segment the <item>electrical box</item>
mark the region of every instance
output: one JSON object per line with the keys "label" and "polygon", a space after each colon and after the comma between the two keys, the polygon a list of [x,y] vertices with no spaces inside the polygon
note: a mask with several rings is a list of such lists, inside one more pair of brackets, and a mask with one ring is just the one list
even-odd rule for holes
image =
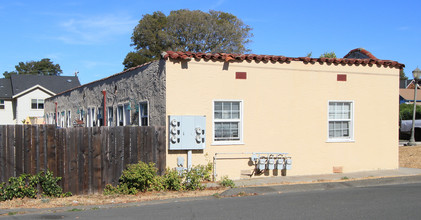
{"label": "electrical box", "polygon": [[258,159],[258,156],[256,154],[252,154],[251,158],[249,159],[255,163],[257,163]]}
{"label": "electrical box", "polygon": [[184,157],[177,157],[177,167],[183,167],[184,165]]}
{"label": "electrical box", "polygon": [[269,170],[273,170],[275,166],[275,159],[271,158],[272,159],[268,159],[268,168]]}
{"label": "electrical box", "polygon": [[278,159],[277,158],[277,162],[276,169],[281,170],[283,170],[285,165],[284,163],[284,159],[282,158]]}
{"label": "electrical box", "polygon": [[266,159],[265,158],[261,158],[259,159],[258,168],[260,170],[265,170],[266,168]]}
{"label": "electrical box", "polygon": [[205,138],[206,120],[206,116],[195,116],[189,115],[177,116],[171,115],[173,116],[169,116],[169,136],[169,150],[201,150],[205,149]]}
{"label": "electrical box", "polygon": [[292,159],[291,158],[287,158],[285,162],[286,166],[286,169],[289,170],[292,168]]}

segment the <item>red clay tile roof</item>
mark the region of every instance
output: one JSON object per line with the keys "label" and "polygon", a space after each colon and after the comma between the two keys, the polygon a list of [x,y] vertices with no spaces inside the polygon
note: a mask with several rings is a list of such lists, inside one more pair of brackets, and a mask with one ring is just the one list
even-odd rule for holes
{"label": "red clay tile roof", "polygon": [[[228,62],[233,60],[234,61],[242,61],[247,60],[280,62],[281,63],[286,62],[297,61],[301,61],[307,63],[313,63],[320,62],[318,63],[339,64],[360,64],[365,65],[369,64],[374,65],[381,65],[385,67],[393,67],[402,69],[405,65],[400,63],[396,61],[378,59],[369,52],[364,49],[359,48],[350,51],[344,58],[321,58],[299,57],[295,58],[291,57],[268,55],[244,54],[215,53],[201,53],[185,52],[177,51],[179,52],[169,51],[162,53],[162,58],[167,59],[169,58],[179,60],[203,59],[208,60],[216,60]],[[354,51],[358,51],[370,57],[369,59],[361,59],[345,58]]]}

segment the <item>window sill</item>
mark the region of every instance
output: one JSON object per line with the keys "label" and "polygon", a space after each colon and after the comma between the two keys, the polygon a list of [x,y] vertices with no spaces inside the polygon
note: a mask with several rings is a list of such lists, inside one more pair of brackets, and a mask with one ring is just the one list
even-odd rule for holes
{"label": "window sill", "polygon": [[353,139],[330,139],[325,142],[327,143],[355,143],[355,140]]}
{"label": "window sill", "polygon": [[212,141],[211,146],[215,146],[230,145],[244,145],[244,142],[239,141],[233,142],[226,141],[222,141],[220,142],[213,142]]}

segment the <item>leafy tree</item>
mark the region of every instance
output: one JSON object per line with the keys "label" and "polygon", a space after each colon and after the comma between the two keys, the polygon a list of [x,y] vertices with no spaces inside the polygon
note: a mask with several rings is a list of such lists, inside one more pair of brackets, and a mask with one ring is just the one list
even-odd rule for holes
{"label": "leafy tree", "polygon": [[[412,120],[413,114],[413,104],[400,104],[399,109],[399,116],[401,120]],[[417,105],[416,108],[416,119],[421,119],[421,106]]]}
{"label": "leafy tree", "polygon": [[408,78],[405,74],[405,73],[403,69],[401,69],[400,72],[400,80],[407,80]]}
{"label": "leafy tree", "polygon": [[44,58],[43,60],[37,61],[19,62],[19,64],[15,66],[15,71],[11,71],[11,72],[6,71],[2,74],[6,77],[4,78],[9,78],[14,74],[22,74],[43,75],[58,75],[62,74],[62,71],[59,64],[53,64],[53,62],[48,58]]}
{"label": "leafy tree", "polygon": [[320,54],[320,58],[337,58],[337,57],[335,53],[336,52],[331,51],[333,52],[326,52],[321,55]]}
{"label": "leafy tree", "polygon": [[149,14],[144,15],[135,28],[131,38],[135,51],[128,53],[123,63],[125,69],[159,58],[161,53],[166,50],[200,52],[212,52],[243,53],[249,50],[244,46],[250,42],[251,32],[251,28],[235,16],[229,13],[218,11],[209,11],[208,13],[197,10],[190,11],[182,8],[182,10],[173,11],[167,16],[159,11]]}

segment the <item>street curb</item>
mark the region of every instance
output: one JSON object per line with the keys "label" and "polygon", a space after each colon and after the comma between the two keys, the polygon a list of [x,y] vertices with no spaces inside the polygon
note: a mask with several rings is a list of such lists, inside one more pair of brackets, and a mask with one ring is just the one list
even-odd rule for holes
{"label": "street curb", "polygon": [[374,177],[370,179],[358,179],[340,180],[324,182],[314,182],[294,184],[273,185],[265,186],[258,186],[246,187],[232,188],[227,190],[220,194],[221,197],[228,197],[240,195],[258,195],[286,193],[298,192],[326,190],[339,189],[361,187],[369,187],[376,186],[393,185],[402,184],[421,183],[421,175],[415,175],[413,176],[385,177]]}
{"label": "street curb", "polygon": [[[84,211],[115,208],[140,206],[176,202],[180,202],[221,198],[241,196],[262,195],[299,192],[314,191],[329,190],[360,187],[368,187],[403,184],[421,183],[421,175],[413,175],[409,176],[387,177],[374,177],[370,179],[358,179],[338,180],[334,180],[326,182],[290,183],[281,183],[277,185],[249,186],[233,188],[229,189],[218,195],[214,196],[190,197],[186,197],[142,202],[124,203],[109,204],[101,205],[75,206],[37,209],[34,208],[0,209],[0,218],[9,218],[13,216],[18,216],[33,214],[46,214],[55,213],[59,215],[73,210],[78,211]],[[13,215],[8,215],[9,213],[13,213]]]}

